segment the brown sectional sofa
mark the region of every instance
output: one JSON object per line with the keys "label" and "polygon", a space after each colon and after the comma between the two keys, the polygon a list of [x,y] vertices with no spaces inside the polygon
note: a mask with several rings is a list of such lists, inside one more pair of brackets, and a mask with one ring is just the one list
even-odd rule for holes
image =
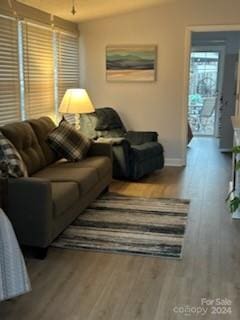
{"label": "brown sectional sofa", "polygon": [[47,248],[56,237],[102,192],[107,188],[111,181],[112,177],[112,154],[110,145],[102,143],[93,143],[88,153],[86,158],[81,161],[73,163],[61,158],[51,150],[46,142],[47,135],[56,126],[49,117],[43,117],[36,120],[31,120],[7,125],[1,128],[2,133],[13,143],[21,155],[27,167],[29,176],[28,178],[9,179],[8,186],[8,208],[7,213],[13,225],[20,244],[42,248]]}

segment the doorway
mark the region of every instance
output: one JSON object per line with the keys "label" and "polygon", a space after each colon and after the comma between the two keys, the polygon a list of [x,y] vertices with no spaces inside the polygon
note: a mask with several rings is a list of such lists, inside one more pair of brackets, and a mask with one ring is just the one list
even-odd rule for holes
{"label": "doorway", "polygon": [[[189,88],[190,62],[193,43],[192,42],[193,35],[197,35],[202,36],[202,34],[207,35],[214,35],[214,38],[211,44],[209,42],[209,37],[200,40],[200,43],[194,44],[200,46],[211,45],[212,44],[221,46],[226,44],[226,39],[222,37],[223,32],[225,34],[235,35],[238,39],[237,41],[233,41],[234,46],[238,44],[238,51],[240,48],[240,25],[209,25],[205,26],[190,26],[185,28],[185,57],[184,70],[183,105],[184,111],[182,120],[183,124],[182,137],[183,141],[182,145],[183,159],[183,164],[186,165],[187,161],[187,154],[189,142],[191,138],[191,130],[189,130],[190,126],[188,124],[189,115],[188,114]],[[216,122],[215,129],[215,135],[218,139],[219,150],[223,152],[232,151],[233,139],[233,130],[231,122],[231,116],[235,114],[239,114],[240,107],[236,106],[236,98],[237,100],[237,104],[240,105],[240,97],[238,100],[237,98],[240,91],[240,77],[238,74],[237,69],[240,73],[240,66],[236,61],[234,68],[235,72],[230,71],[228,67],[223,68],[230,73],[232,78],[231,81],[235,80],[235,84],[239,78],[238,85],[239,83],[239,90],[232,91],[232,95],[235,99],[234,103],[230,102],[220,94],[218,94],[220,102],[217,111],[219,114],[215,115]],[[226,48],[225,53],[225,61],[227,58],[227,53],[230,48]],[[223,83],[223,89],[225,86]],[[216,35],[220,36],[215,37]]]}
{"label": "doorway", "polygon": [[218,128],[220,97],[222,86],[222,80],[224,61],[224,47],[206,46],[196,47],[198,46],[192,46],[190,56],[190,67],[188,95],[188,121],[194,137],[203,136],[218,136]]}

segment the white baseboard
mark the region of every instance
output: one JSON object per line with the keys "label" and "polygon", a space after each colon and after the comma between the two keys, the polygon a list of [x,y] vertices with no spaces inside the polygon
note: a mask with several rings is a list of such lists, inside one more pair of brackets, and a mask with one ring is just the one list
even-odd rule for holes
{"label": "white baseboard", "polygon": [[180,167],[185,166],[185,161],[183,159],[177,158],[166,158],[165,161],[165,166],[171,166]]}

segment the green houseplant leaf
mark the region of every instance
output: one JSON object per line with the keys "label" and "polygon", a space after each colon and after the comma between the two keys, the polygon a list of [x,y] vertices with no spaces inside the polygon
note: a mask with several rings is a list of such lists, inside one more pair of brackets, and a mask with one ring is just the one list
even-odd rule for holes
{"label": "green houseplant leaf", "polygon": [[232,152],[236,154],[240,153],[240,146],[235,146],[232,148]]}
{"label": "green houseplant leaf", "polygon": [[240,161],[239,159],[236,163],[235,168],[236,171],[240,170]]}
{"label": "green houseplant leaf", "polygon": [[230,201],[230,209],[231,213],[235,212],[238,208],[240,205],[240,198],[236,196],[231,200]]}
{"label": "green houseplant leaf", "polygon": [[[229,201],[230,212],[233,213],[240,207],[240,197],[236,196],[234,196],[234,191],[235,191],[234,189],[230,191],[227,197],[226,201]],[[240,154],[240,145],[237,145],[232,148],[232,152],[235,154]],[[240,170],[240,160],[237,160],[235,166],[235,171],[236,171]]]}

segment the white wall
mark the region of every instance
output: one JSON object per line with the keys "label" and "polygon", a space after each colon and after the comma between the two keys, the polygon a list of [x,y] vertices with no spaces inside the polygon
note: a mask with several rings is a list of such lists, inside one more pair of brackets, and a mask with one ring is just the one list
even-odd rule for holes
{"label": "white wall", "polygon": [[[165,4],[152,8],[108,18],[91,21],[80,24],[81,85],[87,89],[96,107],[107,106],[114,106],[118,111],[129,129],[138,130],[156,130],[159,134],[159,138],[165,147],[166,157],[173,163],[181,163],[184,158],[185,147],[184,142],[184,132],[183,117],[184,113],[183,100],[184,56],[185,28],[190,25],[240,24],[240,0],[178,0],[173,3]],[[107,82],[105,78],[105,47],[114,44],[154,44],[158,45],[157,81],[153,83],[115,83]]]}

